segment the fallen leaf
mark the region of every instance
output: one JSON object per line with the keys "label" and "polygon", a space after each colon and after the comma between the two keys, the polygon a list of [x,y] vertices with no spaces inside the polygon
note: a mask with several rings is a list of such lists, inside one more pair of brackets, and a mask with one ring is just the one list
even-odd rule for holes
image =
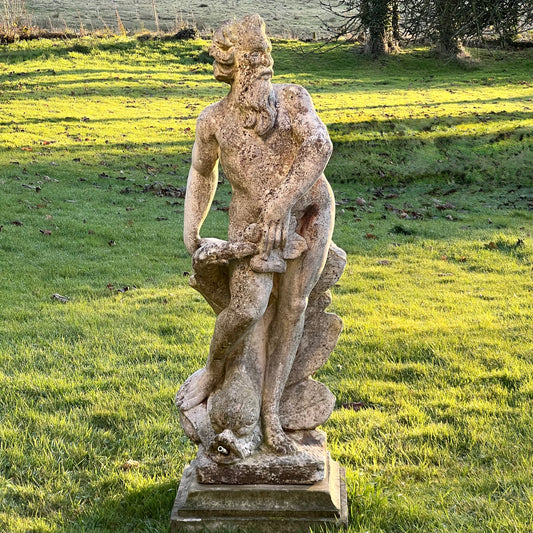
{"label": "fallen leaf", "polygon": [[47,236],[52,235],[52,231],[48,230],[41,230],[43,229],[39,230],[42,234]]}
{"label": "fallen leaf", "polygon": [[495,250],[493,249],[498,249],[498,245],[494,242],[492,241],[486,244],[485,243],[485,248]]}
{"label": "fallen leaf", "polygon": [[58,301],[62,303],[67,303],[70,299],[69,297],[63,296],[59,294],[55,293],[51,295],[51,299],[54,300]]}
{"label": "fallen leaf", "polygon": [[13,225],[18,226],[22,226],[24,225],[23,222],[16,220],[14,221],[9,222]]}
{"label": "fallen leaf", "polygon": [[25,188],[32,190],[36,191],[34,192],[39,192],[41,191],[41,187],[39,186],[34,186],[26,184],[21,185]]}
{"label": "fallen leaf", "polygon": [[134,285],[130,286],[125,286],[121,288],[115,290],[115,292],[125,293],[125,292],[136,289],[136,286]]}
{"label": "fallen leaf", "polygon": [[365,236],[366,239],[377,239],[376,235],[375,235],[371,233],[367,233]]}
{"label": "fallen leaf", "polygon": [[380,265],[382,265],[386,266],[391,264],[392,263],[388,260],[382,260],[378,261],[379,266]]}
{"label": "fallen leaf", "polygon": [[121,465],[122,470],[126,471],[130,470],[134,468],[138,468],[140,466],[140,462],[133,460],[129,460],[127,461]]}

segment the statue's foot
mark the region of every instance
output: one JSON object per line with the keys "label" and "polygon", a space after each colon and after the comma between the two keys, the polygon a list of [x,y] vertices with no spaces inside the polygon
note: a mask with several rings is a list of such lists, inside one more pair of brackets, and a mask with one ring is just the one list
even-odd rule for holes
{"label": "statue's foot", "polygon": [[278,424],[274,424],[275,427],[264,428],[264,441],[267,446],[278,455],[291,455],[297,452],[297,447],[294,441],[287,436],[283,430]]}
{"label": "statue's foot", "polygon": [[186,411],[198,405],[208,398],[208,397],[213,390],[215,385],[215,380],[209,372],[204,367],[190,376],[184,383],[176,395],[175,403],[181,410]]}

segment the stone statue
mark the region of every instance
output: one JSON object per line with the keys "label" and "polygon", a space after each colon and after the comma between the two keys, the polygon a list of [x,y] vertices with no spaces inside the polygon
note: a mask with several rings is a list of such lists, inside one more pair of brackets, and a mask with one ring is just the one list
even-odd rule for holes
{"label": "stone statue", "polygon": [[[228,96],[204,109],[198,119],[185,202],[184,242],[193,259],[191,285],[203,295],[218,316],[205,366],[188,378],[175,397],[185,432],[200,448],[197,460],[199,480],[205,483],[313,483],[325,475],[307,445],[317,446],[323,452],[325,446],[315,428],[328,420],[336,399],[327,388],[309,377],[327,361],[343,326],[339,317],[324,311],[331,301],[328,289],[337,282],[345,266],[346,254],[331,242],[335,205],[332,191],[323,173],[333,148],[326,128],[319,118],[305,89],[293,84],[272,84],[271,46],[261,17],[254,15],[224,24],[215,34],[209,51],[214,60],[214,78],[230,85]],[[227,241],[200,236],[201,228],[210,208],[218,182],[219,161],[232,188]],[[248,467],[227,469],[239,463]]]}

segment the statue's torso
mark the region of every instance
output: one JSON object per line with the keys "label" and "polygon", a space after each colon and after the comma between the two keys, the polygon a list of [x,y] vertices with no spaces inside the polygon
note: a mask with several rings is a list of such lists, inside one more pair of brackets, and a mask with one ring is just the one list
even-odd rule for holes
{"label": "statue's torso", "polygon": [[[265,193],[280,186],[287,176],[299,151],[302,141],[298,139],[293,126],[293,116],[296,110],[288,108],[283,98],[278,98],[278,116],[273,130],[262,138],[252,130],[244,127],[242,118],[238,110],[232,107],[224,100],[215,105],[219,107],[217,115],[225,117],[223,121],[217,121],[215,134],[220,150],[220,162],[226,176],[232,187],[232,200],[230,206],[230,234],[236,231],[240,231],[250,224],[259,221],[264,204]],[[298,209],[305,209],[306,204],[316,200],[316,196],[327,190],[324,186],[325,179],[322,175],[311,191],[298,200]],[[275,86],[279,94],[279,86]]]}

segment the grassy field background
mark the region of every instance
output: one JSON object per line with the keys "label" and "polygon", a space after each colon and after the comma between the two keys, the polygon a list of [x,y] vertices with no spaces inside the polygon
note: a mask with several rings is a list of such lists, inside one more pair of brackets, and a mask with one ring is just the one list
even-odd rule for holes
{"label": "grassy field background", "polygon": [[[345,329],[335,353],[317,375],[337,396],[337,408],[326,425],[332,455],[347,467],[351,532],[527,532],[533,530],[533,238],[533,53],[471,51],[478,64],[437,63],[426,49],[412,50],[375,63],[343,46],[326,55],[306,54],[312,47],[292,41],[274,41],[276,82],[296,81],[309,90],[334,142],[335,152],[328,169],[338,203],[335,241],[349,253],[349,266],[335,291],[332,309],[344,318]],[[181,240],[183,198],[196,118],[201,108],[223,96],[226,88],[213,80],[203,41],[185,43],[88,38],[75,41],[21,42],[1,49],[0,83],[0,530],[11,532],[166,532],[179,478],[195,451],[180,429],[172,397],[185,378],[203,364],[215,320],[206,303],[186,284],[190,263]],[[223,238],[230,190],[222,183],[203,232]]]}
{"label": "grassy field background", "polygon": [[95,30],[100,30],[106,27],[117,30],[117,11],[123,25],[130,31],[153,30],[157,29],[156,16],[160,28],[165,31],[169,30],[184,23],[189,25],[193,24],[203,31],[208,31],[220,25],[223,21],[253,13],[259,13],[265,20],[270,32],[278,36],[307,38],[323,33],[322,20],[335,21],[334,16],[321,9],[319,1],[293,0],[289,2],[278,2],[274,5],[266,0],[208,0],[204,2],[194,2],[162,0],[114,0],[96,0],[89,5],[78,0],[26,0],[27,8],[36,23],[45,28],[61,28]]}

